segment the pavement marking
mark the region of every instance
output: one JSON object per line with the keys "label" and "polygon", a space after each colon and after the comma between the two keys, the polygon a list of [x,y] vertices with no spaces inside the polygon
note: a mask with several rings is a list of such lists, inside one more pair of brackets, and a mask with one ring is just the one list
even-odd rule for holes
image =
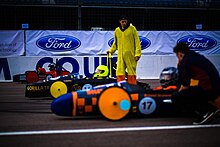
{"label": "pavement marking", "polygon": [[88,133],[94,133],[111,132],[136,131],[144,131],[149,130],[147,131],[162,130],[172,130],[185,129],[189,129],[206,128],[215,128],[220,127],[220,124],[213,124],[211,125],[189,125],[171,126],[159,126],[141,127],[131,127],[113,128],[105,128],[87,129],[82,129],[64,130],[51,130],[33,131],[27,131],[9,132],[0,132],[0,136],[7,136],[24,135],[36,135],[53,134],[71,134]]}

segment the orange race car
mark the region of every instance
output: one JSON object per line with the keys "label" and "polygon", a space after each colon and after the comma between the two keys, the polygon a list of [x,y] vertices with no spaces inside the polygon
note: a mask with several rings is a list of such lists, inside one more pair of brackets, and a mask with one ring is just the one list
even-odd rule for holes
{"label": "orange race car", "polygon": [[103,85],[96,86],[89,90],[80,90],[62,95],[52,101],[51,106],[51,111],[57,115],[64,116],[73,116],[71,117],[80,116],[91,116],[102,115],[106,118],[110,120],[119,120],[129,115],[142,116],[150,116],[160,114],[170,115],[176,114],[175,108],[172,103],[172,94],[178,90],[176,85],[178,80],[177,69],[172,67],[164,69],[161,74],[160,79],[161,86],[154,89],[149,88],[147,89],[140,85],[129,85],[126,81],[111,83]]}

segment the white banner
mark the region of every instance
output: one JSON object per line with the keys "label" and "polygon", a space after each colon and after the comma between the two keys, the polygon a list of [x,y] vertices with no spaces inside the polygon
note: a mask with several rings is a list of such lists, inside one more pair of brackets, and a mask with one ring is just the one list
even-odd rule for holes
{"label": "white banner", "polygon": [[[114,32],[112,31],[34,31],[28,30],[26,33],[26,56],[46,56],[81,55],[97,55],[106,54],[106,52],[110,47],[113,42],[113,38]],[[177,42],[186,42],[192,50],[194,50],[203,54],[220,54],[220,31],[139,31],[139,35],[141,42],[142,49],[142,53],[146,55],[173,55],[173,48]]]}
{"label": "white banner", "polygon": [[[103,64],[101,65],[106,65],[106,56],[64,56],[36,57],[27,57],[21,56],[19,57],[14,57],[0,58],[0,82],[3,81],[12,81],[12,79],[13,75],[20,74],[24,74],[26,70],[27,71],[35,71],[36,69],[36,65],[40,65],[45,68],[46,71],[50,71],[48,67],[49,63],[56,63],[56,62],[61,66],[67,70],[72,73],[79,73],[85,77],[91,77],[94,72],[97,66]],[[177,61],[177,59],[175,55],[165,55],[161,56],[155,55],[143,55],[140,59],[138,63],[137,70],[137,78],[140,79],[159,79],[160,74],[161,72],[165,67],[172,66],[176,67]],[[214,64],[220,74],[220,55],[207,55],[206,57]],[[117,57],[113,55],[113,62],[117,61]]]}
{"label": "white banner", "polygon": [[[169,54],[173,54],[173,47],[175,47],[176,43],[181,42],[185,42],[190,48],[190,49],[198,52],[201,54],[220,54],[220,31],[140,31],[139,36],[143,37],[141,38],[142,52],[144,54],[165,55]],[[144,47],[147,46],[148,44],[148,47]]]}
{"label": "white banner", "polygon": [[27,34],[26,41],[26,47],[27,45],[26,54],[28,56],[53,56],[74,55],[95,55],[106,54],[107,49],[109,49],[108,41],[113,37],[113,32],[107,31],[109,32],[103,31],[27,31],[26,34]]}
{"label": "white banner", "polygon": [[0,56],[17,56],[24,55],[24,31],[22,30],[17,30],[13,31],[11,30],[9,31],[0,31]]}

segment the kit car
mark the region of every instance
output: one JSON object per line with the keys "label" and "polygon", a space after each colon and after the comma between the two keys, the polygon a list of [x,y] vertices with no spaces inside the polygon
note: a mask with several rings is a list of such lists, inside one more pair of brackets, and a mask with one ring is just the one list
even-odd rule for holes
{"label": "kit car", "polygon": [[106,83],[116,82],[116,79],[112,78],[92,79],[94,78],[82,78],[81,76],[72,74],[68,74],[70,75],[60,76],[56,78],[50,78],[47,82],[46,80],[28,84],[26,84],[25,92],[25,96],[28,97],[49,97],[56,98],[61,95],[70,92],[80,90],[90,89],[95,86],[97,85],[108,84]]}
{"label": "kit car", "polygon": [[[60,96],[69,92],[80,90],[86,90],[98,85],[102,85],[115,82],[117,81],[115,74],[116,70],[115,71],[115,66],[111,67],[103,65],[99,65],[94,72],[92,77],[84,77],[78,73],[69,74],[69,75],[60,76],[46,80],[41,81],[33,83],[26,84],[25,92],[25,96],[28,97],[49,97],[56,98]],[[137,84],[143,86],[141,87],[149,88],[149,84],[145,83],[137,82]]]}
{"label": "kit car", "polygon": [[172,87],[165,89],[156,90],[150,89],[152,88],[147,89],[139,85],[130,85],[125,81],[120,82],[116,82],[108,84],[96,86],[89,90],[81,90],[73,92],[68,93],[60,96],[52,101],[51,105],[51,109],[54,114],[61,116],[68,116],[72,117],[81,116],[94,116],[101,115],[110,120],[119,120],[129,115],[142,116],[150,116],[160,114],[165,114],[167,115],[176,113],[175,108],[172,103],[172,95],[177,89],[176,87]]}
{"label": "kit car", "polygon": [[31,83],[32,83],[45,80],[49,80],[50,78],[54,78],[58,76],[61,76],[70,74],[70,72],[62,67],[62,69],[59,69],[58,65],[54,64],[56,63],[52,63],[48,65],[48,66],[50,70],[48,71],[45,70],[45,69],[38,65],[36,66],[36,70],[30,71],[26,71],[25,73],[21,74],[19,74],[13,75],[13,82]]}
{"label": "kit car", "polygon": [[[33,83],[26,84],[25,91],[25,96],[28,97],[49,97],[56,98],[60,96],[69,92],[80,90],[86,90],[98,85],[102,85],[115,82],[117,81],[116,78],[105,77],[103,78],[83,78],[82,75],[76,74],[70,74],[68,75],[61,76],[54,78],[50,78],[49,80],[41,81]],[[148,88],[151,86],[147,83],[144,83],[138,82],[138,85],[140,85],[143,87]]]}

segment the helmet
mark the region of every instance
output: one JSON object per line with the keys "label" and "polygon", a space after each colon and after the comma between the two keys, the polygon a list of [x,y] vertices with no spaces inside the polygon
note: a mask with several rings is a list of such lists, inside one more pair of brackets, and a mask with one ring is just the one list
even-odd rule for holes
{"label": "helmet", "polygon": [[168,68],[164,68],[161,73],[160,76],[160,82],[162,87],[175,86],[177,86],[178,80],[178,72],[177,68],[173,67],[166,67]]}
{"label": "helmet", "polygon": [[54,64],[56,63],[50,63],[48,66],[50,71],[55,70],[56,65]]}
{"label": "helmet", "polygon": [[100,78],[107,77],[109,73],[109,70],[107,66],[103,65],[99,65],[96,69],[95,74],[94,72],[93,78],[97,78],[102,77]]}

